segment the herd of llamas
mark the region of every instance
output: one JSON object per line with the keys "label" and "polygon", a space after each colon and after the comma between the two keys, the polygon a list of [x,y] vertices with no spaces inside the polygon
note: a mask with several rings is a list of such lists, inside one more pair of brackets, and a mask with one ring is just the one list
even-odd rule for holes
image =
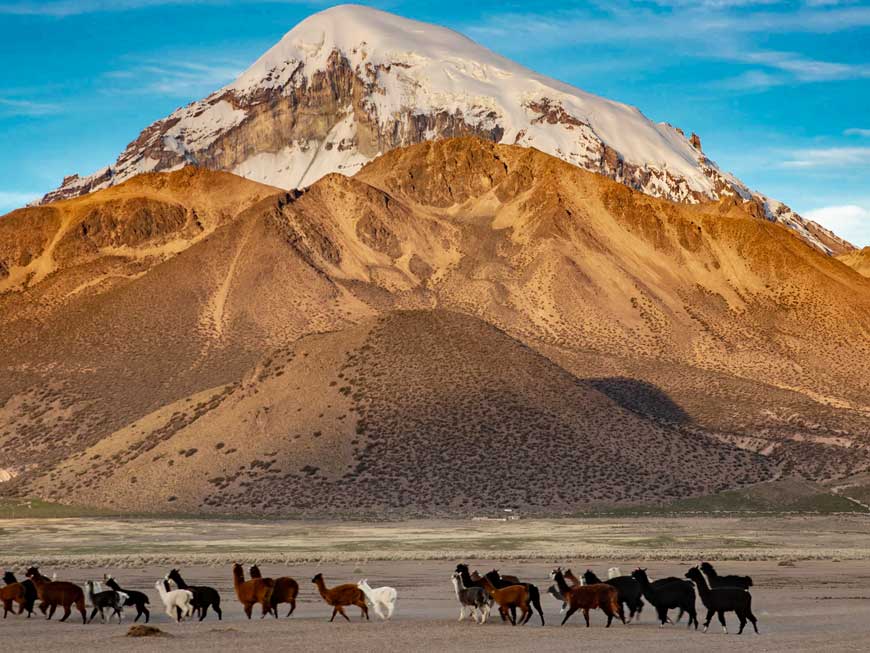
{"label": "herd of llamas", "polygon": [[[639,619],[646,601],[654,607],[660,627],[673,622],[668,615],[671,610],[678,610],[677,623],[687,614],[689,628],[699,626],[696,608],[697,595],[706,610],[705,633],[715,615],[727,634],[725,613],[734,612],[739,622],[739,635],[748,623],[758,634],[757,620],[752,611],[751,578],[747,576],[719,575],[711,563],[704,562],[686,571],[685,578],[669,577],[652,580],[644,568],[635,569],[630,575],[622,575],[617,568],[611,568],[603,581],[589,569],[579,578],[569,569],[554,568],[549,575],[554,582],[546,591],[561,605],[562,625],[577,611],[581,611],[588,628],[590,611],[601,610],[607,618],[606,627],[610,627],[615,618],[626,624]],[[5,619],[10,612],[30,618],[36,607],[49,620],[59,607],[64,610],[60,621],[66,621],[74,606],[85,624],[92,622],[98,613],[104,623],[116,618],[121,624],[124,607],[135,607],[135,623],[141,616],[147,624],[150,619],[150,600],[146,593],[121,586],[116,579],[107,575],[100,581],[88,580],[83,588],[76,584],[46,577],[35,565],[26,570],[24,580],[18,581],[13,572],[6,571],[0,593]],[[524,625],[537,613],[543,626],[545,622],[540,590],[532,583],[492,570],[482,575],[460,562],[451,577],[459,610],[459,622],[469,616],[476,624],[486,624],[493,608],[497,608],[501,621],[513,625]],[[242,565],[235,563],[231,569],[235,596],[249,620],[258,605],[262,618],[271,615],[277,618],[280,604],[289,604],[288,618],[296,610],[299,584],[291,577],[263,577],[257,565],[251,566],[247,580]],[[344,608],[359,607],[362,618],[369,620],[369,606],[383,621],[393,618],[397,602],[397,591],[391,587],[370,587],[367,579],[329,587],[320,572],[311,579],[324,603],[332,609],[330,623],[339,615],[351,621]],[[214,587],[187,585],[178,569],[172,569],[154,584],[167,617],[178,623],[186,619],[204,620],[210,608],[219,620],[223,617],[220,594]]]}

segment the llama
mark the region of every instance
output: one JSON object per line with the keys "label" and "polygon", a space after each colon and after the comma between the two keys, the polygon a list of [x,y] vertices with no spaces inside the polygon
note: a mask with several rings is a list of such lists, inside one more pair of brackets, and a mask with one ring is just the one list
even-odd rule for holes
{"label": "llama", "polygon": [[166,577],[168,580],[172,580],[179,589],[185,589],[192,592],[194,609],[199,614],[199,621],[203,621],[210,606],[217,615],[219,620],[222,620],[222,611],[220,605],[221,598],[219,593],[214,588],[207,586],[188,586],[177,569],[172,569]]}
{"label": "llama", "polygon": [[[538,588],[534,584],[518,581],[516,576],[510,576],[502,577],[497,570],[493,569],[484,576],[497,588],[502,588],[514,585],[522,585],[526,587],[529,593],[529,600],[531,605],[538,613],[542,622],[542,626],[546,624],[540,602],[540,593]],[[515,617],[515,610],[512,611]],[[531,618],[531,611],[528,617]]]}
{"label": "llama", "polygon": [[259,602],[262,610],[261,619],[271,612],[271,599],[275,584],[274,580],[270,578],[253,578],[246,581],[242,567],[239,563],[235,563],[232,570],[234,590],[239,601],[242,605],[246,616],[251,619],[253,606]]}
{"label": "llama", "polygon": [[[368,600],[372,605],[376,614],[383,620],[391,619],[395,609],[397,598],[397,592],[395,588],[386,586],[378,588],[371,588],[368,583],[367,579],[363,579],[356,584],[363,592]],[[386,616],[383,612],[386,611]]]}
{"label": "llama", "polygon": [[[630,623],[637,617],[638,621],[644,605],[642,598],[642,590],[638,582],[629,576],[619,576],[609,577],[607,581],[602,581],[589,569],[583,575],[583,579],[586,584],[599,584],[603,582],[616,588],[620,605],[620,613],[624,618],[624,607],[628,605],[629,611],[628,623]],[[615,568],[611,568],[610,572]]]}
{"label": "llama", "polygon": [[752,624],[756,634],[758,633],[757,620],[751,610],[752,597],[748,590],[736,587],[710,587],[701,570],[697,567],[693,567],[684,575],[696,584],[702,602],[707,609],[707,614],[703,630],[706,633],[714,614],[716,613],[725,634],[728,633],[724,613],[732,611],[736,613],[740,623],[738,634],[742,634],[748,619]]}
{"label": "llama", "polygon": [[19,583],[11,571],[6,571],[3,576],[4,584],[9,585],[18,583],[20,584],[24,592],[25,599],[25,603],[20,606],[18,614],[22,614],[23,610],[27,612],[27,619],[32,616],[34,609],[34,605],[37,599],[37,592],[35,586],[31,580],[26,578]]}
{"label": "llama", "polygon": [[124,606],[135,606],[137,611],[134,623],[144,614],[146,625],[149,621],[150,617],[150,612],[147,606],[151,604],[148,597],[145,593],[139,591],[122,589],[113,577],[111,575],[103,577],[108,588],[117,592],[125,594],[127,597],[124,602]]}
{"label": "llama", "polygon": [[85,593],[93,608],[88,621],[92,622],[98,611],[104,624],[107,622],[104,610],[111,607],[112,612],[109,616],[110,622],[112,615],[118,615],[118,624],[122,623],[123,612],[122,607],[128,596],[112,589],[103,591],[99,584],[89,580],[85,584]]}
{"label": "llama", "polygon": [[[529,590],[527,586],[519,584],[497,589],[486,575],[481,580],[482,587],[499,607],[499,611],[503,621],[509,620],[513,627],[519,623],[523,625],[528,622],[531,616]],[[516,607],[522,611],[518,621],[515,615]]]}
{"label": "llama", "polygon": [[32,566],[26,572],[26,576],[34,583],[40,603],[39,608],[44,615],[48,609],[46,618],[50,620],[53,616],[58,605],[63,606],[64,614],[59,621],[64,622],[71,615],[71,606],[75,605],[83,620],[83,624],[87,624],[84,593],[81,587],[69,582],[51,580],[40,573],[38,567]]}
{"label": "llama", "polygon": [[327,588],[325,582],[321,573],[317,573],[312,579],[325,603],[333,607],[333,613],[330,622],[334,621],[336,614],[341,614],[346,620],[351,621],[344,611],[345,606],[355,605],[361,609],[361,618],[369,619],[368,609],[363,591],[355,585],[349,583],[336,586],[332,588]]}
{"label": "llama", "polygon": [[9,578],[10,572],[7,572],[4,576],[5,585],[0,590],[0,601],[2,601],[4,611],[3,618],[6,619],[8,613],[12,612],[16,614],[13,608],[13,602],[18,603],[19,607],[17,614],[21,614],[24,612],[27,602],[26,592],[22,584],[14,580],[14,574],[12,577],[11,583]]}
{"label": "llama", "polygon": [[712,564],[708,562],[702,562],[699,569],[705,574],[709,582],[710,588],[725,587],[737,587],[748,590],[753,584],[752,578],[748,576],[729,575],[721,576],[717,573]]}
{"label": "llama", "polygon": [[643,595],[656,609],[660,622],[660,628],[670,621],[667,615],[669,609],[677,608],[689,614],[688,628],[694,623],[696,631],[698,627],[698,623],[695,606],[696,595],[693,583],[677,578],[675,582],[662,583],[655,585],[651,583],[645,569],[639,568],[632,573],[632,577],[640,584]]}
{"label": "llama", "polygon": [[187,589],[171,589],[170,581],[166,579],[161,579],[154,584],[164,605],[166,614],[180,624],[183,617],[191,617],[194,611],[193,602],[194,597],[193,592]]}
{"label": "llama", "polygon": [[[283,576],[274,579],[274,586],[270,602],[271,610],[276,618],[278,618],[277,606],[282,603],[289,603],[291,607],[286,617],[291,616],[295,610],[296,606],[296,598],[298,594],[299,588],[297,581],[290,577]],[[252,579],[263,577],[257,565],[252,565],[249,570],[249,574]]]}
{"label": "llama", "polygon": [[606,627],[610,627],[615,616],[619,616],[624,624],[624,619],[621,615],[617,598],[617,591],[614,587],[604,584],[569,586],[561,569],[557,567],[551,573],[550,578],[554,580],[559,591],[569,606],[560,625],[565,624],[570,617],[578,610],[582,611],[586,623],[586,627],[590,627],[589,611],[598,608],[602,610],[608,618]]}
{"label": "llama", "polygon": [[475,622],[481,624],[486,623],[490,610],[490,600],[482,587],[463,587],[460,574],[457,572],[452,573],[452,580],[458,601],[460,605],[459,621],[463,621],[465,617],[466,608],[469,614]]}

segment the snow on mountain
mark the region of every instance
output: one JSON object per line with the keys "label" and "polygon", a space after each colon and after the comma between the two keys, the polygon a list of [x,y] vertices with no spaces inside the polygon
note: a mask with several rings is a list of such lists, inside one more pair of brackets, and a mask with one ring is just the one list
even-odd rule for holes
{"label": "snow on mountain", "polygon": [[852,247],[780,204],[753,192],[733,176],[724,173],[701,152],[700,141],[665,123],[653,123],[634,107],[601,98],[529,70],[481,46],[455,31],[361,6],[343,5],[315,14],[300,23],[231,84],[147,127],[111,167],[88,177],[69,176],[59,189],[44,196],[43,202],[70,197],[113,185],[143,172],[173,170],[190,163],[231,172],[286,189],[305,187],[331,171],[351,175],[372,159],[392,148],[444,137],[474,135],[500,142],[533,147],[586,169],[606,175],[650,195],[681,202],[695,202],[731,196],[755,205],[762,217],[787,224],[809,243],[831,254]]}

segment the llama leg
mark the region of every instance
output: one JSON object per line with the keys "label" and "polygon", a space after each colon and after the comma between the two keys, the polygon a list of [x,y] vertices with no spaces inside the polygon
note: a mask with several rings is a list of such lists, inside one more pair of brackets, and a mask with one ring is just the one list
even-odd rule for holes
{"label": "llama leg", "polygon": [[55,612],[57,605],[58,604],[51,603],[53,604],[49,604],[49,605],[48,611],[46,619],[51,620]]}
{"label": "llama leg", "polygon": [[64,610],[64,614],[60,621],[63,622],[70,616],[71,612],[71,608],[70,604],[67,604],[63,606]]}
{"label": "llama leg", "polygon": [[222,610],[221,610],[219,602],[215,602],[212,607],[214,611],[217,615],[220,622],[222,619]]}
{"label": "llama leg", "polygon": [[295,610],[296,606],[296,602],[295,598],[294,598],[290,600],[290,605],[291,607],[287,615],[287,617],[291,616]]}
{"label": "llama leg", "polygon": [[727,633],[727,627],[724,615],[724,611],[719,609],[717,617],[718,616],[719,623],[722,625],[723,631],[726,635]]}
{"label": "llama leg", "polygon": [[706,633],[709,627],[711,621],[715,613],[715,609],[708,609],[703,629],[702,631]]}
{"label": "llama leg", "polygon": [[98,607],[94,607],[92,611],[88,620],[89,623],[92,622],[96,614],[99,610],[99,608]]}
{"label": "llama leg", "polygon": [[574,614],[578,608],[574,607],[570,607],[566,613],[560,625],[564,625],[567,621],[570,616]]}
{"label": "llama leg", "polygon": [[743,630],[744,630],[747,622],[747,619],[745,610],[736,611],[737,616],[739,620],[739,627],[738,634],[742,634]]}
{"label": "llama leg", "polygon": [[370,620],[368,609],[368,608],[364,601],[359,605],[359,606],[361,610],[361,620],[363,617],[367,620]]}
{"label": "llama leg", "polygon": [[205,619],[208,610],[209,604],[205,603],[207,604],[200,606],[199,622]]}
{"label": "llama leg", "polygon": [[344,617],[347,621],[351,621],[347,615],[344,610],[343,606],[338,606],[338,610],[340,615]]}
{"label": "llama leg", "polygon": [[393,601],[388,604],[388,610],[387,619],[391,619],[394,613],[396,605],[396,601]]}
{"label": "llama leg", "polygon": [[522,613],[520,621],[521,625],[525,625],[528,622],[532,615],[532,611],[528,605],[524,605],[522,608]]}
{"label": "llama leg", "polygon": [[143,605],[141,609],[145,616],[145,621],[146,625],[149,622],[150,618],[150,612],[148,608]]}
{"label": "llama leg", "polygon": [[757,625],[757,620],[754,614],[752,613],[751,608],[749,608],[746,615],[749,620],[752,624],[756,634],[760,634],[759,633]]}
{"label": "llama leg", "polygon": [[587,628],[590,627],[589,613],[589,609],[587,608],[583,608],[582,610],[586,625]]}
{"label": "llama leg", "polygon": [[253,604],[251,603],[245,603],[244,606],[244,611],[246,615],[249,620],[251,619]]}
{"label": "llama leg", "polygon": [[667,610],[668,609],[656,606],[656,608],[660,622],[660,628],[663,628],[665,624],[670,622],[670,621],[667,615]]}

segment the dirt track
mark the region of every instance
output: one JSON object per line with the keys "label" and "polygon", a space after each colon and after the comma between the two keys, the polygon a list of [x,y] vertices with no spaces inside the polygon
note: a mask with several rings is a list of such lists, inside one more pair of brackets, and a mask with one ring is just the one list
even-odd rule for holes
{"label": "dirt track", "polygon": [[[739,644],[753,650],[780,651],[821,650],[833,651],[866,650],[870,629],[870,561],[831,562],[827,561],[797,562],[795,567],[784,567],[775,562],[723,562],[721,568],[754,576],[754,605],[762,635],[724,636],[714,622],[709,633],[687,632],[682,625],[660,629],[654,622],[652,609],[647,605],[640,623],[605,629],[602,613],[594,613],[590,630],[582,627],[582,616],[576,614],[564,628],[558,627],[559,607],[550,596],[542,596],[547,624],[543,629],[536,615],[529,626],[514,628],[495,622],[482,626],[456,622],[457,610],[449,579],[452,564],[433,560],[334,565],[301,565],[286,569],[271,565],[262,566],[265,574],[290,573],[301,582],[300,604],[294,617],[276,619],[246,621],[232,591],[228,568],[191,567],[185,570],[188,582],[216,585],[223,597],[224,619],[219,623],[212,614],[202,623],[171,624],[154,596],[153,623],[172,635],[172,639],[133,639],[124,637],[132,617],[128,608],[124,625],[61,623],[12,617],[0,622],[0,636],[5,650],[92,650],[97,651],[177,649],[189,651],[298,649],[315,650],[320,646],[361,651],[532,650],[562,651],[584,646],[605,650],[624,649],[652,651],[692,650],[731,651]],[[330,611],[320,600],[309,580],[317,570],[324,572],[328,585],[368,577],[372,585],[394,585],[399,591],[398,609],[392,622],[360,623],[357,609],[352,609],[353,623],[327,623]],[[548,587],[547,574],[553,562],[515,563],[476,560],[469,563],[484,570],[496,565],[538,582],[542,589]],[[148,590],[153,596],[153,582],[163,570],[148,568],[117,572],[123,586]],[[687,562],[649,562],[650,573],[657,576],[684,573]],[[103,569],[59,570],[59,577],[77,582],[102,577]],[[560,561],[585,570],[583,561]],[[634,562],[626,560],[620,564],[626,571]],[[598,563],[591,565],[603,574],[605,565]],[[733,633],[736,619],[728,619]]]}

